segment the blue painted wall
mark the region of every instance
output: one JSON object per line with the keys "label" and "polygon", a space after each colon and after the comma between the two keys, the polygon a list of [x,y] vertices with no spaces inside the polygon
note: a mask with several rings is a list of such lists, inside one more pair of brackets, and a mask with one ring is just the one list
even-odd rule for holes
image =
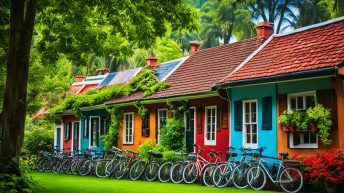
{"label": "blue painted wall", "polygon": [[[109,116],[109,114],[105,109],[102,109],[98,110],[86,111],[82,112],[81,127],[81,151],[84,152],[89,148],[90,142],[90,124],[89,122],[91,117],[96,116],[94,117],[100,116],[98,117],[105,116]],[[101,151],[103,150],[103,146],[102,142],[100,138],[100,129],[99,127],[98,134],[99,138],[98,139],[98,147],[93,147],[92,149]],[[87,120],[87,127],[89,134],[89,136],[88,137],[84,137],[85,135],[85,120]]]}
{"label": "blue painted wall", "polygon": [[[243,147],[243,131],[234,131],[234,118],[235,112],[234,105],[234,101],[241,100],[247,100],[258,99],[258,146],[260,147],[265,146],[269,148],[264,151],[264,155],[276,157],[278,153],[277,143],[277,126],[278,120],[276,98],[277,94],[286,94],[302,92],[313,91],[324,89],[329,89],[332,87],[331,82],[331,77],[325,78],[316,78],[308,80],[302,80],[287,82],[275,83],[258,85],[250,86],[246,86],[231,88],[227,90],[231,101],[230,126],[231,126],[230,133],[230,146],[237,147]],[[272,96],[272,130],[262,130],[262,98],[268,96]]]}
{"label": "blue painted wall", "polygon": [[[232,88],[227,91],[230,97],[231,103],[231,111],[230,116],[231,120],[230,123],[231,127],[230,134],[230,146],[236,147],[238,148],[243,146],[243,131],[234,131],[234,116],[235,112],[234,105],[234,101],[243,100],[250,100],[257,99],[258,103],[258,147],[264,146],[269,147],[264,151],[263,155],[272,156],[277,156],[277,135],[276,126],[277,122],[276,109],[276,89],[275,84],[266,84],[268,85],[251,86]],[[262,130],[262,97],[272,96],[272,130]]]}

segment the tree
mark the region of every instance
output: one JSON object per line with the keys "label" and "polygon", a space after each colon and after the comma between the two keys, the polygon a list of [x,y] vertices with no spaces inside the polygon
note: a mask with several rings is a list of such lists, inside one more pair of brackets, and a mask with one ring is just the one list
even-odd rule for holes
{"label": "tree", "polygon": [[282,24],[287,16],[288,15],[294,15],[293,9],[295,6],[295,2],[298,2],[298,0],[250,0],[249,8],[252,12],[254,16],[255,19],[263,19],[263,21],[273,23],[277,23],[275,31],[278,33],[280,32],[282,25]]}
{"label": "tree", "polygon": [[23,142],[24,128],[27,106],[27,88],[31,47],[34,29],[35,18],[38,29],[42,30],[42,37],[35,37],[39,44],[38,50],[43,53],[45,60],[56,61],[61,53],[65,54],[69,60],[74,62],[85,63],[88,57],[92,53],[103,57],[109,55],[117,49],[112,49],[115,37],[121,38],[121,40],[137,44],[140,47],[148,47],[154,43],[156,37],[165,35],[168,23],[174,31],[184,28],[193,29],[197,15],[190,6],[186,6],[182,0],[167,1],[163,0],[154,0],[138,1],[134,0],[90,1],[81,0],[69,1],[65,0],[59,1],[40,1],[38,5],[36,0],[11,0],[9,8],[10,12],[10,28],[6,66],[7,72],[5,91],[3,103],[1,124],[3,136],[1,147],[0,166],[0,171],[20,175],[18,163],[15,159],[20,153]]}
{"label": "tree", "polygon": [[202,14],[202,18],[201,22],[203,27],[200,33],[201,38],[203,39],[211,45],[217,41],[219,45],[219,39],[223,40],[223,44],[229,44],[230,40],[233,35],[237,35],[239,39],[245,39],[251,37],[255,35],[255,26],[252,20],[252,15],[250,11],[246,9],[247,5],[245,1],[231,0],[209,0],[202,6],[201,10]]}
{"label": "tree", "polygon": [[303,0],[305,1],[300,1],[295,4],[296,7],[299,11],[298,17],[292,14],[287,17],[283,19],[285,21],[286,25],[285,27],[280,30],[283,31],[288,28],[290,27],[294,29],[302,27],[307,26],[325,21],[331,18],[331,15],[328,9],[331,6],[322,0]]}

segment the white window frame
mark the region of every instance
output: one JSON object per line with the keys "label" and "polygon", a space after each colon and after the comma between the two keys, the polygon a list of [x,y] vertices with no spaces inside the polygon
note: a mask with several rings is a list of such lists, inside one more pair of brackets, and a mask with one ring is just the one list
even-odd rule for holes
{"label": "white window frame", "polygon": [[90,137],[85,134],[87,134],[87,130],[89,130],[88,125],[88,120],[86,117],[83,122],[84,122],[84,128],[81,130],[83,131],[82,138],[85,139],[89,138]]}
{"label": "white window frame", "polygon": [[[134,113],[132,112],[127,112],[129,113],[124,113],[123,124],[123,144],[127,145],[131,145],[134,144],[134,133],[135,129],[133,128],[135,128],[134,123],[135,123],[134,118]],[[130,142],[131,141],[126,141],[126,134],[127,136],[126,129],[127,131],[126,124],[126,115],[131,115],[132,117],[132,141]]]}
{"label": "white window frame", "polygon": [[[188,109],[193,109],[194,111],[194,144],[196,144],[196,116],[197,112],[196,111],[196,107],[191,107]],[[186,141],[186,130],[187,126],[188,125],[185,125],[189,123],[186,123],[186,113],[184,113],[184,117],[185,131],[184,135],[185,137],[185,143]],[[195,146],[194,149],[194,153],[196,149],[196,148]]]}
{"label": "white window frame", "polygon": [[[294,145],[293,143],[294,137],[293,133],[289,133],[289,148],[295,148],[293,149],[302,148],[315,149],[319,147],[318,140],[318,135],[316,138],[316,143],[308,144],[304,144],[303,140],[304,138],[304,133],[300,133],[300,144],[298,145]],[[305,97],[308,96],[314,96],[315,98],[316,99],[316,91],[309,91],[307,92],[303,92],[288,94],[288,98],[287,107],[288,111],[292,111],[291,106],[291,98],[294,97],[303,97],[303,104],[304,108],[306,106],[306,102]],[[315,100],[315,105],[317,105],[317,101]],[[305,109],[297,109],[300,110],[307,110]],[[297,107],[297,102],[296,104],[296,109]]]}
{"label": "white window frame", "polygon": [[[92,118],[98,118],[98,125],[97,136],[99,137],[100,128],[100,116],[90,116],[89,119],[89,149],[95,148],[98,147],[98,146],[91,146],[92,142],[91,144],[92,138],[94,136],[90,135],[92,134],[91,129],[92,131]],[[98,139],[97,137],[98,143],[97,141],[98,145],[99,145],[99,138]]]}
{"label": "white window frame", "polygon": [[[243,106],[242,104],[243,112],[243,121],[242,119],[243,125],[243,130],[242,135],[243,147],[248,148],[256,149],[258,148],[259,138],[259,126],[258,128],[259,122],[259,118],[258,120],[259,114],[258,105],[258,101],[257,99],[254,99],[250,100],[243,100]],[[251,119],[249,124],[256,124],[257,126],[257,142],[256,144],[250,143],[246,143],[246,139],[247,133],[246,129],[245,116],[245,104],[247,103],[251,103],[254,102],[256,103],[256,122],[254,123],[251,122]],[[250,106],[250,112],[251,110],[251,104]]]}
{"label": "white window frame", "polygon": [[81,133],[81,122],[79,121],[73,121],[72,124],[72,131],[71,138],[72,136],[71,147],[71,152],[75,151],[74,150],[74,129],[75,129],[74,127],[74,123],[79,123],[79,126],[78,130],[79,128],[78,134],[79,132],[78,143],[78,148],[81,148],[80,138],[81,134],[80,131]]}
{"label": "white window frame", "polygon": [[60,140],[60,145],[59,149],[60,148],[59,150],[62,150],[63,148],[63,143],[62,126],[63,125],[59,124],[55,126],[54,139],[54,149],[57,145],[57,140],[58,142],[57,135],[57,130],[60,129],[60,137],[59,142]]}
{"label": "white window frame", "polygon": [[166,111],[166,124],[167,126],[168,113],[168,109],[166,108],[162,108],[164,109],[159,109],[157,110],[158,116],[157,115],[158,120],[157,123],[158,121],[157,130],[158,128],[157,135],[158,135],[157,138],[157,144],[160,144],[160,131],[161,127],[160,122],[160,115],[161,111]]}
{"label": "white window frame", "polygon": [[[211,146],[215,146],[216,144],[216,136],[217,128],[216,130],[217,126],[217,106],[206,106],[205,109],[205,117],[204,134],[204,145]],[[215,122],[214,126],[215,125],[213,129],[214,129],[214,140],[208,140],[207,137],[207,117],[208,115],[207,110],[210,109],[215,109]]]}

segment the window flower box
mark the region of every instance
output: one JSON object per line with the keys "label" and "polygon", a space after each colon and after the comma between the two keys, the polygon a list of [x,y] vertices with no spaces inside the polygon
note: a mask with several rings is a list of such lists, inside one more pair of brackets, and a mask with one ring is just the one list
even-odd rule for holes
{"label": "window flower box", "polygon": [[310,132],[317,133],[321,140],[325,144],[331,144],[332,140],[329,139],[329,131],[332,125],[331,114],[331,110],[324,107],[320,103],[314,107],[310,107],[305,111],[285,111],[279,118],[279,122],[281,125],[281,129],[285,132],[290,133],[297,132],[295,133],[304,132]]}

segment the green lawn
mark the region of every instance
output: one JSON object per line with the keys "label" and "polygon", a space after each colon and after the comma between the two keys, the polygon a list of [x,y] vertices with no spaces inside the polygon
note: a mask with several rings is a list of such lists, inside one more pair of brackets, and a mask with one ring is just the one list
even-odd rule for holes
{"label": "green lawn", "polygon": [[[189,185],[185,184],[176,184],[166,183],[152,182],[136,181],[124,180],[102,179],[93,176],[81,177],[77,176],[60,174],[40,173],[33,173],[32,175],[34,179],[38,182],[41,187],[39,193],[156,193],[211,193],[226,193],[230,192],[237,193],[256,193],[258,192],[249,189],[241,190],[234,188],[222,188],[224,189],[206,187],[198,184]],[[259,191],[259,193],[267,193],[273,191]]]}

